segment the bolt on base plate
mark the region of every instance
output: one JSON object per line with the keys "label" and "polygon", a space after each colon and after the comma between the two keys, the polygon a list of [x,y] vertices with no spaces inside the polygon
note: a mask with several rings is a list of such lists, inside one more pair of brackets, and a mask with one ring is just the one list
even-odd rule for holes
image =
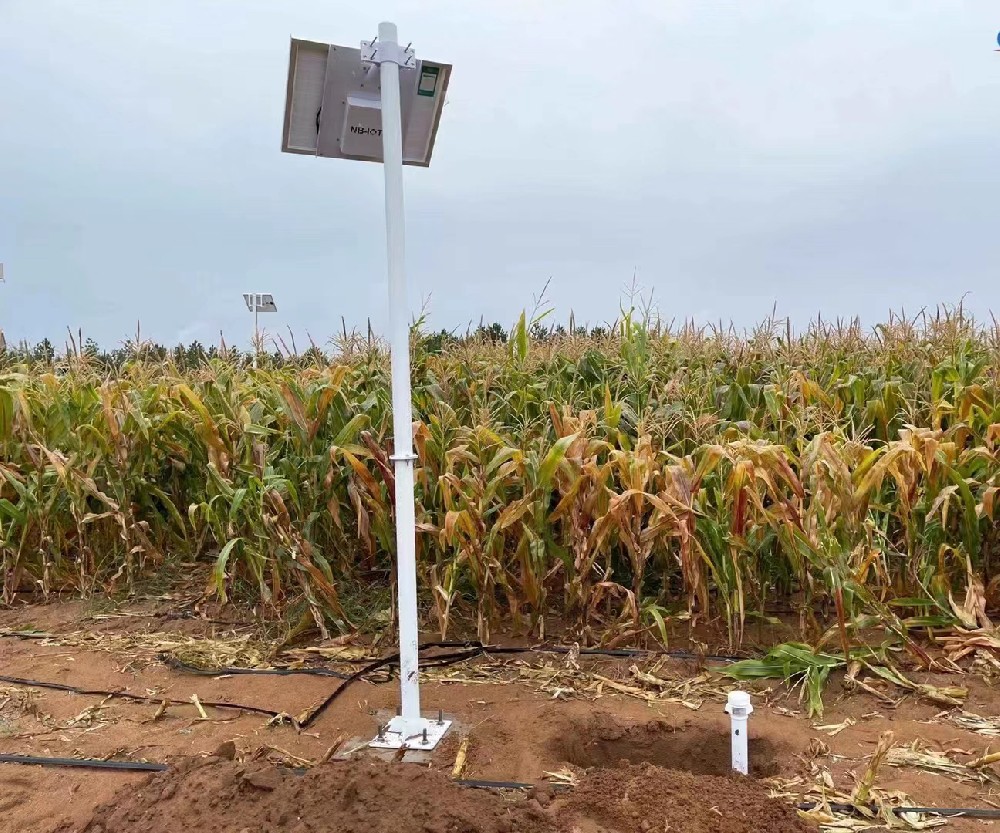
{"label": "bolt on base plate", "polygon": [[368,743],[369,747],[381,749],[401,749],[425,751],[433,750],[452,724],[452,720],[419,718],[405,718],[397,715],[385,726],[380,728],[378,735]]}

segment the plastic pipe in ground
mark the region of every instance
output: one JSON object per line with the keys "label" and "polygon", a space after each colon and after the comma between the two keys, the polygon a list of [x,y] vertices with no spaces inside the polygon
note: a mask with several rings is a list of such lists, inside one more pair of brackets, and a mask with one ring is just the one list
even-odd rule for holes
{"label": "plastic pipe in ground", "polygon": [[744,775],[748,775],[749,769],[748,744],[748,719],[753,710],[748,693],[743,691],[731,691],[729,695],[725,711],[731,716],[731,735],[732,769]]}

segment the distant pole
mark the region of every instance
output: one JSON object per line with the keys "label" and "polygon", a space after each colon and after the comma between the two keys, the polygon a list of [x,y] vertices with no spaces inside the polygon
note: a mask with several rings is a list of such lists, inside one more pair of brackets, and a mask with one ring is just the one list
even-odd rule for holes
{"label": "distant pole", "polygon": [[257,357],[259,341],[259,310],[258,297],[255,293],[253,296],[254,326],[253,347],[252,368],[257,370],[258,364],[258,359]]}
{"label": "distant pole", "polygon": [[244,293],[243,297],[248,310],[252,312],[254,317],[252,344],[252,366],[255,370],[258,365],[258,354],[260,341],[259,312],[270,313],[277,312],[277,306],[271,293]]}
{"label": "distant pole", "polygon": [[404,223],[401,106],[399,80],[399,61],[403,60],[395,24],[384,22],[379,24],[377,45],[381,76],[381,106],[391,344],[391,376],[394,446],[397,569],[401,696],[401,715],[404,725],[412,725],[415,734],[421,725],[418,656],[418,621],[415,550],[415,525],[414,456],[412,442],[412,415],[406,282],[404,266]]}

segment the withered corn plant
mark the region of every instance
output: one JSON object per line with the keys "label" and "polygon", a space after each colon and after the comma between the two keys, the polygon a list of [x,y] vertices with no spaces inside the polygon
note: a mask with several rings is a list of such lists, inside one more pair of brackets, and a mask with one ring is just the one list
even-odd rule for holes
{"label": "withered corn plant", "polygon": [[[1000,499],[1000,334],[954,310],[914,319],[895,318],[867,333],[857,324],[815,324],[799,336],[769,324],[748,335],[687,325],[672,329],[626,317],[604,334],[531,333],[523,317],[508,344],[472,338],[433,348],[414,332],[414,392],[419,571],[429,619],[445,634],[456,618],[473,623],[485,640],[501,621],[537,635],[556,617],[588,641],[618,641],[649,633],[664,639],[669,617],[726,622],[734,644],[742,638],[749,616],[778,611],[798,615],[804,635],[831,641],[846,654],[876,622],[900,641],[912,630],[968,621],[967,592],[992,600],[1000,539],[996,524]],[[138,356],[111,374],[78,355],[53,363],[6,364],[0,377],[0,549],[5,603],[26,592],[126,590],[140,578],[177,563],[204,562],[209,593],[280,615],[292,607],[309,612],[322,631],[350,629],[342,588],[391,581],[394,542],[388,363],[378,344],[361,344],[327,362],[249,370],[218,356],[189,371]]]}

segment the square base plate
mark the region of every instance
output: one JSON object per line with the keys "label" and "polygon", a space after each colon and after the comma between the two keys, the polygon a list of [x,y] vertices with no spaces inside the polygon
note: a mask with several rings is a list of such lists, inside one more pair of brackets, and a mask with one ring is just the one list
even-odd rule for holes
{"label": "square base plate", "polygon": [[433,750],[452,724],[451,720],[438,721],[424,718],[412,719],[395,716],[382,733],[368,744],[372,748],[397,750],[402,749],[425,751]]}

